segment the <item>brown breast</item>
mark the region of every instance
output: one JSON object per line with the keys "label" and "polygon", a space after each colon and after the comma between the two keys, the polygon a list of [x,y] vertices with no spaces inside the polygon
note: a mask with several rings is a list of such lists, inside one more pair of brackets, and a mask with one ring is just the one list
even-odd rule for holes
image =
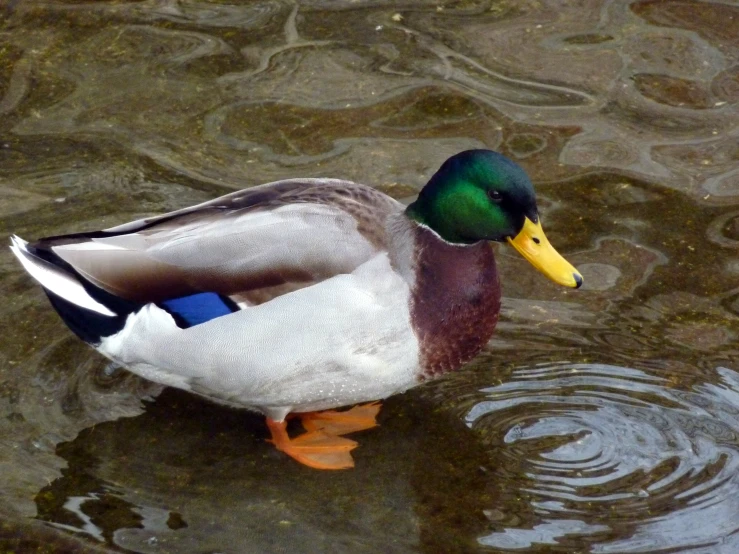
{"label": "brown breast", "polygon": [[491,337],[498,319],[500,304],[500,286],[494,258],[491,246],[484,241],[471,245],[450,245],[426,228],[419,226],[416,230],[416,281],[411,300],[411,319],[420,344],[422,379],[428,379],[456,369],[474,357],[481,350]]}

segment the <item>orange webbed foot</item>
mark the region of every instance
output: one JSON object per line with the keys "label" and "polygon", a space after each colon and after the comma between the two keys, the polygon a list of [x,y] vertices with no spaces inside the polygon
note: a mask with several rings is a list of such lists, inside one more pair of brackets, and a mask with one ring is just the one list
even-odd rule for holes
{"label": "orange webbed foot", "polygon": [[338,436],[372,428],[378,425],[376,418],[381,407],[381,402],[374,402],[355,406],[348,410],[342,411],[329,410],[331,411],[313,412],[296,414],[301,420],[303,427],[310,432],[320,431],[329,435]]}
{"label": "orange webbed foot", "polygon": [[349,452],[359,444],[352,440],[319,432],[309,432],[292,439],[288,435],[286,429],[286,422],[277,422],[267,418],[267,424],[272,436],[272,441],[278,450],[282,451],[304,465],[317,469],[345,469],[354,467],[354,461]]}
{"label": "orange webbed foot", "polygon": [[350,451],[358,446],[357,442],[342,437],[341,435],[370,428],[377,426],[376,417],[380,408],[379,401],[354,407],[346,411],[328,411],[297,414],[307,432],[294,438],[288,436],[285,422],[278,422],[267,418],[266,422],[272,436],[272,441],[278,450],[282,451],[304,465],[318,469],[344,469],[355,467]]}

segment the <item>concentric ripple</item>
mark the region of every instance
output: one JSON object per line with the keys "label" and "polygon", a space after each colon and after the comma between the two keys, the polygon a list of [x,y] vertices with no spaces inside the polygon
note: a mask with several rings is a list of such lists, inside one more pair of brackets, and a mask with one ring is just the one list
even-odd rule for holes
{"label": "concentric ripple", "polygon": [[718,366],[716,384],[697,385],[691,390],[672,389],[667,379],[624,367],[595,364],[557,364],[518,370],[510,381],[484,391],[490,398],[477,404],[467,413],[467,422],[486,436],[499,436],[497,447],[503,462],[497,469],[507,481],[518,483],[520,496],[527,498],[536,521],[532,528],[502,528],[478,540],[483,544],[500,548],[527,548],[535,544],[560,544],[563,538],[577,536],[580,543],[591,543],[591,552],[651,552],[676,549],[682,551],[739,551],[739,373]]}

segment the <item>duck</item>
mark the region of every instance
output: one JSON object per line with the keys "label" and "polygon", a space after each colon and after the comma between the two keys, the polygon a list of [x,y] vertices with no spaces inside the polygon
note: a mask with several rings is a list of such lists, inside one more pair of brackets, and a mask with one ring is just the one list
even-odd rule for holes
{"label": "duck", "polygon": [[[351,452],[358,444],[344,435],[376,426],[381,400],[463,367],[485,347],[494,332],[501,306],[501,290],[492,243],[508,243],[545,276],[566,287],[580,288],[583,276],[553,248],[543,232],[532,182],[520,165],[490,149],[462,151],[446,160],[408,206],[368,185],[332,178],[293,178],[251,187],[187,208],[105,229],[42,238],[30,243],[13,235],[10,248],[26,271],[40,284],[54,309],[74,334],[114,363],[143,378],[200,395],[218,403],[263,413],[273,446],[307,467],[330,470],[354,467]],[[305,432],[288,434],[287,421],[298,416]]]}

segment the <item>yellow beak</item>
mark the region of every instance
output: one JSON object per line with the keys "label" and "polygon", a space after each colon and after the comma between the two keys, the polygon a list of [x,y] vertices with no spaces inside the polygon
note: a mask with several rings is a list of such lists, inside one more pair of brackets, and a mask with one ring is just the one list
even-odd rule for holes
{"label": "yellow beak", "polygon": [[579,288],[583,281],[581,274],[553,248],[544,233],[540,222],[535,223],[526,217],[523,228],[515,238],[507,238],[508,242],[527,260],[536,268],[558,284],[574,288]]}

